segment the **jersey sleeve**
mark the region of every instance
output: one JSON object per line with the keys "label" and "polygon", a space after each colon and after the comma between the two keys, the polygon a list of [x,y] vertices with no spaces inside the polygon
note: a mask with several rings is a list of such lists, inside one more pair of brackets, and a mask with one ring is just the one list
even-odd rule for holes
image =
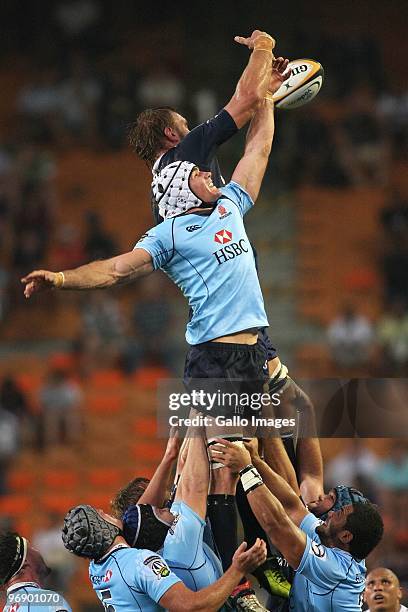
{"label": "jersey sleeve", "polygon": [[226,186],[221,188],[222,196],[234,202],[238,208],[240,212],[241,216],[243,216],[254,206],[254,202],[250,196],[237,182],[231,181]]}
{"label": "jersey sleeve", "polygon": [[177,146],[177,158],[186,160],[198,165],[201,170],[209,171],[211,162],[215,155],[216,149],[236,133],[238,129],[231,115],[223,108],[216,116],[197,126],[187,134]]}
{"label": "jersey sleeve", "polygon": [[167,223],[163,223],[151,229],[141,237],[134,247],[134,249],[143,249],[151,255],[153,262],[153,266],[155,270],[164,266],[171,258],[174,252],[174,242],[172,236],[172,220]]}
{"label": "jersey sleeve", "polygon": [[[319,537],[315,532],[315,526],[321,522],[312,515],[307,516],[299,527],[306,533],[307,539],[306,546],[300,564],[296,571],[297,573],[302,575],[317,586],[323,588],[332,587],[336,585],[347,577],[348,569],[343,556],[333,548],[327,547],[322,544]],[[350,565],[353,561],[350,556]],[[314,520],[307,518],[311,516]]]}
{"label": "jersey sleeve", "polygon": [[181,581],[169,568],[165,560],[159,555],[145,549],[142,553],[141,562],[135,564],[135,582],[139,588],[153,600],[157,603],[170,588]]}

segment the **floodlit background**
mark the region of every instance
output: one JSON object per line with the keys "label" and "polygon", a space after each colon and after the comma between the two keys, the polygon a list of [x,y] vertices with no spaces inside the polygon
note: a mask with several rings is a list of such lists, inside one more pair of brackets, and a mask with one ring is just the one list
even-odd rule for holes
{"label": "floodlit background", "polygon": [[[406,377],[408,369],[408,114],[406,1],[321,2],[314,6],[299,2],[273,3],[261,0],[208,3],[81,0],[45,0],[41,3],[6,0],[2,7],[2,34],[0,41],[0,501],[1,527],[16,528],[33,540],[55,571],[50,585],[66,593],[76,611],[100,609],[86,579],[86,566],[64,552],[60,540],[61,518],[74,503],[89,502],[108,509],[111,494],[134,475],[151,475],[163,449],[155,434],[156,380],[182,374],[187,307],[163,274],[156,274],[136,285],[104,293],[50,293],[25,302],[18,278],[35,268],[64,269],[129,250],[151,223],[148,171],[126,144],[126,127],[143,107],[173,105],[194,125],[213,115],[229,100],[249,53],[232,41],[235,34],[249,35],[255,27],[276,36],[278,53],[290,58],[309,57],[322,61],[327,77],[318,98],[303,109],[276,113],[276,140],[257,208],[248,217],[248,233],[260,254],[260,273],[270,321],[270,334],[293,377]],[[340,482],[362,486],[381,505],[386,524],[386,536],[368,563],[389,566],[408,584],[408,448],[405,440],[322,441],[328,485]],[[242,151],[243,134],[225,145],[219,155],[224,176],[228,179]]]}

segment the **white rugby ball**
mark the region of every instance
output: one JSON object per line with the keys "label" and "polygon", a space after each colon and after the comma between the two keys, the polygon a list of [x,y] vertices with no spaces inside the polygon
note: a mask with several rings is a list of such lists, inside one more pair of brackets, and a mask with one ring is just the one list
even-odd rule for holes
{"label": "white rugby ball", "polygon": [[306,104],[312,100],[318,93],[322,86],[324,78],[324,69],[320,63],[311,59],[297,59],[289,62],[288,69],[291,69],[292,73],[289,79],[283,83],[273,96],[276,108],[283,109],[290,109],[297,108]]}

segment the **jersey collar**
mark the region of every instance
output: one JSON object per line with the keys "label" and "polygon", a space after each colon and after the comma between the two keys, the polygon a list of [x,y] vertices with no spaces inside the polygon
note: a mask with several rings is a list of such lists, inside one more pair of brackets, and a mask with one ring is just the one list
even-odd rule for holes
{"label": "jersey collar", "polygon": [[39,589],[41,589],[40,585],[34,582],[17,582],[19,583],[15,583],[7,589],[7,594],[23,588],[31,587]]}
{"label": "jersey collar", "polygon": [[124,543],[119,543],[110,549],[108,552],[95,562],[99,564],[100,563],[104,561],[115,551],[120,549],[131,548],[130,546]]}

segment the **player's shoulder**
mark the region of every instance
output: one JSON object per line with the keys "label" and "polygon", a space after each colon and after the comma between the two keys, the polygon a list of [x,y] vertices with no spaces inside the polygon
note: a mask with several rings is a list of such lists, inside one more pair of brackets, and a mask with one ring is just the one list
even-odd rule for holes
{"label": "player's shoulder", "polygon": [[309,536],[313,540],[320,543],[320,538],[316,532],[316,528],[324,522],[309,511],[300,523],[299,528]]}
{"label": "player's shoulder", "polygon": [[221,198],[227,198],[232,200],[236,202],[238,201],[245,200],[249,202],[247,203],[253,204],[252,198],[246,190],[238,183],[234,181],[231,181],[224,186],[220,188],[221,194]]}

